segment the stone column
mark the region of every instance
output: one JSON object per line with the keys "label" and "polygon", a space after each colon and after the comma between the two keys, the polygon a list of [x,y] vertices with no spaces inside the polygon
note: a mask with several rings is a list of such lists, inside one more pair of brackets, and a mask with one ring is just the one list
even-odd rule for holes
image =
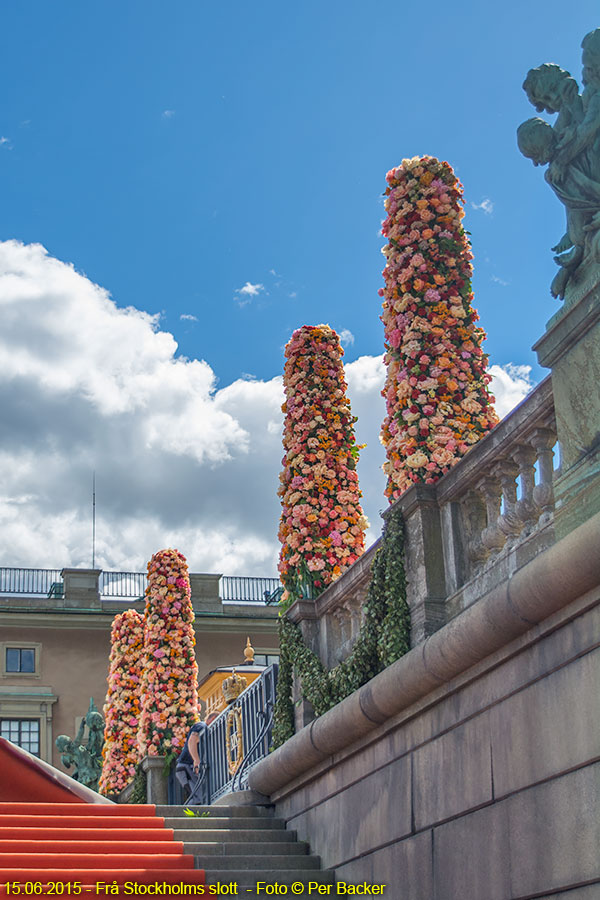
{"label": "stone column", "polygon": [[142,771],[146,774],[147,786],[147,804],[166,805],[168,801],[168,776],[164,775],[165,761],[165,757],[161,756],[146,756],[142,761]]}
{"label": "stone column", "polygon": [[219,594],[219,585],[221,574],[189,574],[192,604],[195,612],[222,614],[223,610],[223,604]]}
{"label": "stone column", "polygon": [[560,448],[560,472],[554,483],[555,507],[555,529],[557,538],[563,537],[600,510],[600,273],[596,263],[591,271],[581,277],[568,292],[564,306],[547,323],[546,332],[533,348],[537,353],[540,365],[551,368],[558,440]]}
{"label": "stone column", "polygon": [[407,591],[407,598],[411,614],[411,647],[416,646],[446,623],[445,609],[446,589],[440,514],[435,485],[415,484],[402,495],[397,502],[401,507],[404,516],[405,536],[405,556]]}
{"label": "stone column", "polygon": [[79,609],[101,609],[99,587],[99,578],[102,570],[92,569],[65,568],[60,572],[64,582],[64,607]]}
{"label": "stone column", "polygon": [[[301,599],[292,604],[287,613],[289,619],[300,627],[304,641],[312,651],[319,655],[320,631],[323,621],[317,618],[315,603],[313,599]],[[303,695],[298,677],[294,673],[293,680],[292,697],[294,705],[295,730],[298,731],[315,718],[313,706]]]}

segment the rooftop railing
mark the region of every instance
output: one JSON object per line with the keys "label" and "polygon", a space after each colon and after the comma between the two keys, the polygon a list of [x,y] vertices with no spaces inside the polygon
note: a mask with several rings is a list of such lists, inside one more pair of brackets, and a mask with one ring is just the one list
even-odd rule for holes
{"label": "rooftop railing", "polygon": [[[40,596],[50,598],[64,596],[64,588],[61,569],[40,569],[32,568],[0,567],[0,596],[9,595]],[[223,576],[220,583],[220,597],[225,602],[269,603],[276,599],[280,585],[279,578],[265,577]],[[147,581],[146,573],[133,572],[101,571],[99,578],[99,593],[104,600],[132,600],[144,598]]]}
{"label": "rooftop railing", "polygon": [[280,587],[279,578],[264,577],[222,576],[220,587],[220,595],[223,601],[240,602],[269,603],[271,597]]}
{"label": "rooftop railing", "polygon": [[0,567],[0,594],[18,594],[50,596],[53,586],[58,584],[62,585],[61,569],[45,569]]}

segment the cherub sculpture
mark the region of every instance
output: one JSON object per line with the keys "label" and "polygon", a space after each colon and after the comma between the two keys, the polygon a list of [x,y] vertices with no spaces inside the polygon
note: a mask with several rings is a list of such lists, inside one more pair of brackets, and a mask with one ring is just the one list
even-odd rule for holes
{"label": "cherub sculpture", "polygon": [[554,64],[544,64],[528,73],[523,86],[529,99],[538,112],[559,113],[553,127],[540,118],[529,119],[518,128],[517,137],[520,151],[537,165],[550,164],[544,177],[567,209],[567,231],[552,250],[559,255],[553,257],[561,269],[550,286],[553,296],[563,298],[569,283],[581,267],[600,260],[600,28],[585,36],[583,43],[583,95],[579,93],[578,85],[569,73]]}

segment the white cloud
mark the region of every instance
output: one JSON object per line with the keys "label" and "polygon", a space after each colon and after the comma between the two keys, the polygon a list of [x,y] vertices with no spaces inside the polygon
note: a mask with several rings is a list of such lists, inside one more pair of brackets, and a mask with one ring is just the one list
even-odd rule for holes
{"label": "white cloud", "polygon": [[343,330],[339,332],[339,338],[341,343],[344,347],[348,346],[353,345],[355,340],[354,336],[351,331],[347,329],[343,329]]}
{"label": "white cloud", "polygon": [[264,285],[259,283],[255,284],[248,281],[240,288],[235,290],[234,294],[238,295],[235,299],[239,306],[243,307],[249,304],[251,300],[265,290]]}
{"label": "white cloud", "polygon": [[489,215],[493,212],[494,204],[489,198],[484,198],[482,202],[478,204],[471,202],[472,209],[481,210],[486,214]]}
{"label": "white cloud", "polygon": [[[283,388],[280,375],[265,382],[244,377],[217,391],[215,373],[205,361],[176,358],[177,344],[171,335],[159,330],[158,319],[134,308],[119,309],[106,291],[35,245],[26,246],[13,241],[0,243],[0,404],[4,415],[0,438],[0,565],[54,567],[91,564],[91,471],[96,470],[97,564],[104,569],[142,571],[151,555],[162,547],[177,546],[188,558],[192,571],[275,575],[278,554],[277,531],[280,509],[277,491],[282,452],[281,444]],[[368,443],[358,464],[366,512],[372,522],[371,541],[379,531],[379,510],[385,508],[382,448],[378,439],[385,406],[380,394],[386,374],[381,357],[363,356],[345,366],[359,443]],[[492,367],[500,412],[519,401],[530,386],[528,366]]]}
{"label": "white cloud", "polygon": [[262,291],[264,291],[264,284],[253,284],[250,282],[246,282],[242,288],[236,289],[235,292],[239,294],[253,297],[258,295]]}
{"label": "white cloud", "polygon": [[175,116],[175,110],[169,109],[165,109],[162,113],[163,118],[169,119]]}
{"label": "white cloud", "polygon": [[516,365],[511,362],[503,366],[492,365],[489,370],[493,378],[489,388],[496,399],[496,410],[500,418],[504,418],[517,404],[521,402],[535,385],[531,380],[531,365]]}
{"label": "white cloud", "polygon": [[197,322],[198,318],[195,316],[191,314],[181,314],[180,316],[180,320]]}
{"label": "white cloud", "polygon": [[497,276],[493,275],[491,277],[491,281],[498,284],[502,286],[508,286],[509,282],[505,281]]}
{"label": "white cloud", "polygon": [[12,150],[13,148],[12,142],[11,142],[10,138],[9,138],[5,136],[1,136],[0,139],[0,146],[5,148],[4,149]]}

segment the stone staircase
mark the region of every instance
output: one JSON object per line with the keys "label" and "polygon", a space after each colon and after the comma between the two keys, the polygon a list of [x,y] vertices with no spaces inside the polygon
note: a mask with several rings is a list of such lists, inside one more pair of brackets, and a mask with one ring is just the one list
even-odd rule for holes
{"label": "stone staircase", "polygon": [[[228,885],[237,881],[239,896],[251,900],[266,896],[266,891],[256,894],[256,883],[262,881],[269,885],[276,883],[288,885],[298,882],[305,886],[304,894],[308,895],[309,883],[335,885],[334,871],[321,869],[319,857],[310,854],[308,843],[296,840],[296,832],[286,830],[284,819],[274,818],[272,806],[191,806],[194,812],[209,815],[190,817],[183,814],[183,807],[156,806],[157,815],[165,818],[165,826],[174,830],[174,840],[184,843],[184,853],[194,855],[196,867],[206,870],[206,885]],[[316,894],[318,888],[313,887],[312,896]]]}

